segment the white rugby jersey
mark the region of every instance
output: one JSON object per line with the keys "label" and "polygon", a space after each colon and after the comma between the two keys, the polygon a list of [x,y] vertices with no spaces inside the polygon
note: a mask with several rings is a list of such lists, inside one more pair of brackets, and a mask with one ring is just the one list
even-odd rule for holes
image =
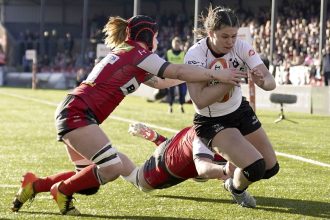
{"label": "white rugby jersey", "polygon": [[[242,71],[246,71],[255,67],[263,63],[259,55],[255,51],[252,46],[243,40],[237,39],[233,48],[230,52],[220,57],[228,62],[228,68],[235,68]],[[195,111],[199,114],[208,117],[216,117],[226,115],[236,110],[240,105],[242,98],[242,94],[240,86],[235,86],[232,91],[227,94],[227,98],[222,100],[221,102],[216,102],[202,109],[200,109],[194,104]],[[207,45],[207,38],[203,38],[192,46],[187,52],[185,56],[184,62],[187,64],[192,64],[200,67],[209,68],[212,63],[215,59],[219,57],[215,57],[210,50]]]}

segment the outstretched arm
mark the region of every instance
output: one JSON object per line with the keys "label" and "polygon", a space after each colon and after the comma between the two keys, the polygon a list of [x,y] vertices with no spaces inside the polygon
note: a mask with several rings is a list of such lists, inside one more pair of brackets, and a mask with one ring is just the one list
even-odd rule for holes
{"label": "outstretched arm", "polygon": [[168,88],[174,86],[178,85],[182,83],[184,83],[185,82],[177,79],[173,79],[165,78],[164,79],[156,76],[152,76],[151,78],[144,82],[143,82],[144,84],[153,88],[160,89]]}
{"label": "outstretched arm", "polygon": [[230,176],[226,171],[226,165],[219,165],[214,163],[211,159],[207,158],[197,158],[193,161],[195,162],[196,169],[198,173],[199,177],[207,179],[220,179],[225,180],[229,178],[230,178]]}
{"label": "outstretched arm", "polygon": [[158,133],[154,130],[144,124],[140,123],[133,123],[129,125],[128,133],[132,134],[131,135],[140,137],[153,142],[158,146],[159,145],[163,142],[167,140],[167,138]]}

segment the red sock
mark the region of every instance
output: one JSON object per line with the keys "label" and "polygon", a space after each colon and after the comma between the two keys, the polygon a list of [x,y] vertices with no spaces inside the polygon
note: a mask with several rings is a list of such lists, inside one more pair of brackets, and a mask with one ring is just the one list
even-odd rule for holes
{"label": "red sock", "polygon": [[97,166],[93,164],[86,167],[71,177],[62,182],[63,183],[59,186],[59,190],[64,194],[67,195],[71,195],[74,193],[82,190],[100,186],[98,179],[94,173],[94,171],[96,167]]}
{"label": "red sock", "polygon": [[77,172],[71,171],[68,171],[60,173],[54,175],[43,178],[40,178],[36,181],[33,184],[34,191],[37,193],[42,192],[49,192],[52,185],[63,180],[65,180],[69,178],[75,174]]}

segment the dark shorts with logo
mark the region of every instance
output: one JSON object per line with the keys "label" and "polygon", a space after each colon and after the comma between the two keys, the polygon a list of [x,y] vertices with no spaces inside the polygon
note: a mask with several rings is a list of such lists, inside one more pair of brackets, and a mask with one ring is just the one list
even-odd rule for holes
{"label": "dark shorts with logo", "polygon": [[162,189],[170,187],[185,181],[185,179],[179,178],[174,176],[170,173],[169,172],[165,164],[165,152],[171,140],[167,140],[157,147],[157,148],[152,156],[145,162],[143,170],[145,180],[149,185],[155,189]]}
{"label": "dark shorts with logo", "polygon": [[261,127],[261,124],[257,117],[255,113],[249,104],[249,102],[243,97],[241,104],[238,109],[231,113],[223,116],[215,117],[208,117],[200,115],[196,113],[194,117],[194,127],[198,136],[200,137],[205,144],[210,145],[212,140],[216,134],[223,130],[227,128],[236,128],[240,131],[243,136],[247,135],[257,130]]}
{"label": "dark shorts with logo", "polygon": [[72,95],[67,95],[63,102],[57,107],[55,114],[55,125],[57,130],[58,140],[61,141],[63,136],[67,133],[77,128],[82,127],[93,124],[99,124],[93,113],[83,101],[79,97]]}

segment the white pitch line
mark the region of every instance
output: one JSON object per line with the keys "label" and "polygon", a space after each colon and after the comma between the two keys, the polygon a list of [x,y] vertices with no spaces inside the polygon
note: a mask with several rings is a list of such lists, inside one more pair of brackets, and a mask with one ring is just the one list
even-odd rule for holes
{"label": "white pitch line", "polygon": [[306,158],[299,156],[287,154],[286,153],[276,152],[276,156],[277,155],[293,159],[309,163],[320,166],[326,167],[330,167],[330,164],[325,163],[321,162]]}
{"label": "white pitch line", "polygon": [[5,184],[0,184],[0,188],[19,188],[20,186],[21,185],[17,185]]}
{"label": "white pitch line", "polygon": [[[289,158],[300,161],[324,167],[330,167],[330,164],[325,163],[306,158],[300,156],[294,155],[278,152],[276,152],[276,156],[277,155]],[[51,102],[44,100],[28,97],[23,96],[15,94],[11,94],[0,90],[0,94],[1,94],[18,98],[25,100],[28,100],[44,104],[53,106],[57,106],[59,104],[57,103]],[[176,133],[179,131],[174,129],[173,129],[145,123],[148,126],[169,132]],[[129,123],[134,123],[139,121],[137,121],[128,119],[112,115],[109,117],[115,120],[121,121]]]}

